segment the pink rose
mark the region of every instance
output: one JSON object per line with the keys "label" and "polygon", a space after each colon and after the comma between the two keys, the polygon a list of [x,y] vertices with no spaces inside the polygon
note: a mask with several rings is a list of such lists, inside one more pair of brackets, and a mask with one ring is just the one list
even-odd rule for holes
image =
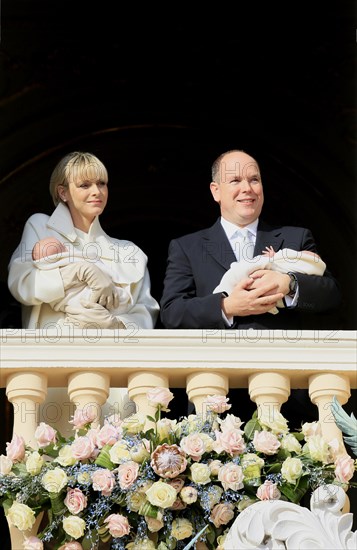
{"label": "pink rose", "polygon": [[129,534],[130,530],[130,526],[127,518],[120,514],[110,514],[104,521],[108,526],[110,534],[116,538],[124,537],[122,536]]}
{"label": "pink rose", "polygon": [[172,486],[176,491],[178,493],[180,492],[184,485],[185,481],[183,478],[177,477],[173,479],[172,479],[167,483]]}
{"label": "pink rose", "polygon": [[281,494],[277,486],[277,484],[269,480],[266,480],[257,490],[257,497],[261,500],[277,500],[280,498]]}
{"label": "pink rose", "polygon": [[122,431],[113,425],[108,423],[101,428],[97,435],[97,444],[100,449],[106,444],[113,445],[120,439],[121,439]]}
{"label": "pink rose", "polygon": [[337,480],[342,483],[346,483],[353,477],[355,469],[355,463],[353,459],[348,455],[346,454],[339,457],[335,462],[335,475]]}
{"label": "pink rose", "polygon": [[110,496],[114,488],[115,484],[115,476],[110,470],[106,469],[99,469],[92,474],[92,485],[94,490],[101,491],[104,496]]}
{"label": "pink rose", "polygon": [[220,414],[230,409],[232,404],[228,404],[229,399],[225,396],[221,395],[213,395],[211,396],[207,396],[207,397],[204,402],[204,406],[205,406],[207,411],[212,411]]}
{"label": "pink rose", "polygon": [[67,507],[71,514],[76,514],[80,513],[83,509],[87,507],[87,498],[80,489],[68,489],[67,492],[66,498],[64,499],[64,503]]}
{"label": "pink rose", "polygon": [[215,431],[216,436],[216,440],[214,443],[214,449],[219,455],[223,450],[229,454],[233,457],[237,456],[241,454],[245,451],[246,447],[245,442],[240,430],[234,429],[232,430],[227,430],[223,432]]}
{"label": "pink rose", "polygon": [[172,392],[168,388],[162,387],[156,387],[148,390],[147,394],[147,398],[150,404],[155,407],[159,405],[161,406],[162,410],[167,411],[168,404],[172,400],[174,396]]}
{"label": "pink rose", "polygon": [[40,448],[44,448],[51,444],[51,443],[55,444],[57,439],[56,438],[56,431],[52,427],[42,421],[36,429],[34,436]]}
{"label": "pink rose", "polygon": [[128,461],[121,464],[118,468],[118,476],[120,488],[124,490],[129,488],[134,483],[138,476],[139,470],[139,464],[133,461]]}
{"label": "pink rose", "polygon": [[276,454],[281,445],[276,435],[270,432],[264,430],[262,431],[255,431],[253,440],[253,444],[257,452],[262,452],[267,455],[271,455]]}
{"label": "pink rose", "polygon": [[83,550],[83,548],[81,544],[79,542],[75,541],[70,541],[68,542],[67,542],[58,549],[59,550]]}
{"label": "pink rose", "polygon": [[72,420],[68,422],[74,425],[74,429],[79,429],[84,427],[88,424],[90,424],[95,420],[97,420],[99,416],[97,406],[92,404],[88,404],[87,406],[82,409],[76,409]]}
{"label": "pink rose", "polygon": [[8,458],[14,462],[18,462],[24,459],[25,455],[25,442],[23,436],[18,436],[14,434],[10,443],[6,443],[6,454]]}
{"label": "pink rose", "polygon": [[211,513],[210,519],[217,529],[222,525],[226,525],[234,516],[234,507],[232,503],[227,503],[226,502],[215,505]]}
{"label": "pink rose", "polygon": [[203,440],[198,433],[192,433],[187,436],[183,437],[180,442],[180,446],[183,451],[187,454],[195,461],[199,461],[202,456],[206,451],[206,446]]}
{"label": "pink rose", "polygon": [[81,460],[91,458],[95,450],[95,445],[92,440],[92,439],[86,436],[81,436],[74,440],[71,446],[71,450],[73,458],[77,460]]}
{"label": "pink rose", "polygon": [[219,469],[218,474],[218,479],[221,483],[225,491],[229,489],[236,491],[244,487],[243,480],[244,477],[242,467],[231,462],[226,464]]}
{"label": "pink rose", "polygon": [[43,550],[43,542],[38,538],[34,536],[29,537],[25,539],[23,543],[23,549],[26,550]]}

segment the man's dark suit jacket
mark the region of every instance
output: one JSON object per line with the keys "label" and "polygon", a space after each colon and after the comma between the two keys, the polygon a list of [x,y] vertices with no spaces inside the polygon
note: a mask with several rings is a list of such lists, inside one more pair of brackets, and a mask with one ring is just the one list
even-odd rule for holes
{"label": "man's dark suit jacket", "polygon": [[[228,327],[223,319],[221,309],[221,294],[211,294],[224,274],[236,259],[234,253],[221,224],[219,218],[213,226],[170,241],[164,287],[161,302],[161,320],[164,328],[203,329],[245,329],[249,328],[260,329],[300,329],[305,328],[302,323],[302,313],[306,312],[317,313],[336,308],[341,300],[340,291],[336,281],[326,268],[324,276],[307,275],[296,273],[299,286],[298,307],[279,309],[278,315],[269,313],[235,318],[233,327]],[[258,227],[254,255],[261,254],[266,246],[272,246],[276,252],[283,248],[289,248],[299,251],[304,250],[317,251],[310,229],[288,226],[272,228],[260,220]]]}

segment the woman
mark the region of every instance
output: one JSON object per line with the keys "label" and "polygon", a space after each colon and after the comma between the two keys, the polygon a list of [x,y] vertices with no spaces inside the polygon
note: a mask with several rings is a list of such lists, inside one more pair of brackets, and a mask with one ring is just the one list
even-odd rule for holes
{"label": "woman", "polygon": [[[74,152],[65,156],[54,169],[50,181],[50,191],[56,208],[51,216],[40,213],[32,215],[26,222],[20,243],[11,258],[9,266],[8,286],[15,299],[22,304],[22,328],[44,328],[55,324],[66,325],[66,316],[64,312],[54,310],[49,304],[66,296],[67,290],[85,280],[92,289],[92,298],[81,307],[69,310],[75,327],[123,328],[134,323],[140,328],[154,328],[160,306],[150,294],[150,281],[147,265],[147,257],[134,243],[109,237],[100,226],[99,219],[108,201],[108,173],[102,162],[91,153]],[[62,241],[69,251],[67,264],[53,269],[40,269],[34,260],[32,252],[38,241],[48,237],[54,237]],[[116,315],[110,314],[110,305],[117,304],[117,287],[125,288],[130,295],[130,305],[124,314]],[[107,269],[105,273],[101,268],[102,261]],[[78,262],[78,253],[82,256],[83,261]],[[107,274],[109,269],[111,277]]]}
{"label": "woman", "polygon": [[[32,215],[26,222],[20,243],[11,258],[9,266],[8,286],[15,299],[22,304],[22,328],[44,329],[57,327],[63,331],[70,321],[74,327],[121,329],[134,324],[139,328],[153,329],[160,309],[150,292],[150,281],[147,265],[147,257],[134,243],[109,237],[100,226],[99,219],[108,201],[108,173],[102,162],[92,154],[84,152],[72,152],[64,157],[55,167],[50,180],[50,191],[56,208],[51,216],[40,213]],[[68,260],[55,268],[49,259],[48,269],[39,269],[39,262],[35,261],[38,243],[48,237],[59,239],[69,251]],[[116,406],[107,403],[102,412],[125,409],[130,415],[126,390],[112,389],[108,400]],[[90,299],[76,307],[69,305],[69,296],[71,287],[83,285],[85,281],[91,289]],[[48,421],[43,417],[48,403],[63,403],[68,400],[67,390],[50,388],[46,400],[41,409],[41,420]],[[118,303],[119,289],[124,289],[130,298],[123,313],[118,313]],[[63,414],[56,427],[64,434],[68,431],[68,419]],[[54,308],[52,304],[68,298],[67,308]]]}

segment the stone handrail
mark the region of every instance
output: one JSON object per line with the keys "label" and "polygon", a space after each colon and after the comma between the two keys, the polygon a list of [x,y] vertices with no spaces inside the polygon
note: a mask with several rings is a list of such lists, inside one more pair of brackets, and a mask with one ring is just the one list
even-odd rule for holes
{"label": "stone handrail", "polygon": [[[356,360],[357,331],[255,331],[251,329],[242,331],[198,330],[141,330],[134,326],[124,331],[96,330],[59,331],[54,327],[42,330],[1,329],[0,334],[0,386],[6,388],[7,397],[14,407],[14,432],[23,436],[27,443],[34,445],[33,436],[38,423],[38,408],[45,400],[49,388],[66,388],[70,402],[82,408],[90,403],[102,407],[108,399],[110,388],[127,388],[129,396],[139,410],[147,414],[153,413],[146,401],[146,393],[149,388],[157,386],[186,389],[189,400],[194,404],[196,412],[203,411],[205,396],[215,394],[227,395],[229,388],[247,388],[251,399],[260,407],[275,405],[278,409],[288,398],[292,388],[308,388],[311,401],[317,405],[323,433],[327,440],[338,439],[343,449],[342,435],[334,422],[330,407],[334,394],[342,405],[348,401],[351,389],[357,388]],[[12,544],[21,544],[18,531],[11,527]]]}

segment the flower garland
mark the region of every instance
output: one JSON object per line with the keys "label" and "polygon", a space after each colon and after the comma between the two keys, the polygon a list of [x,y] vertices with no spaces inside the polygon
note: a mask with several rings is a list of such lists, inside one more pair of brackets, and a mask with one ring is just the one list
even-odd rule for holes
{"label": "flower garland", "polygon": [[188,549],[194,546],[198,550],[224,548],[224,538],[238,513],[256,501],[281,499],[298,504],[304,495],[327,483],[342,485],[345,489],[356,484],[351,480],[357,468],[356,461],[342,451],[337,441],[326,442],[322,436],[320,422],[304,423],[300,432],[290,433],[285,418],[275,409],[271,415],[256,411],[243,430],[240,418],[226,412],[232,407],[225,396],[207,396],[205,415],[191,415],[178,421],[161,416],[161,411],[169,412],[168,406],[174,395],[166,388],[154,388],[147,393],[148,402],[156,408],[155,417],[144,417],[138,413],[124,419],[115,414],[106,418],[102,428],[94,424],[97,413],[95,408],[77,409],[72,420],[74,435],[66,439],[49,425],[41,422],[35,433],[38,449],[27,447],[23,439],[15,434],[6,447],[6,455],[0,455],[0,501],[9,522],[21,531],[30,529],[41,512],[47,513],[48,523],[36,537],[24,538],[24,550],[42,550],[49,544],[56,550],[87,550],[100,547],[100,542],[109,544],[112,550]]}

